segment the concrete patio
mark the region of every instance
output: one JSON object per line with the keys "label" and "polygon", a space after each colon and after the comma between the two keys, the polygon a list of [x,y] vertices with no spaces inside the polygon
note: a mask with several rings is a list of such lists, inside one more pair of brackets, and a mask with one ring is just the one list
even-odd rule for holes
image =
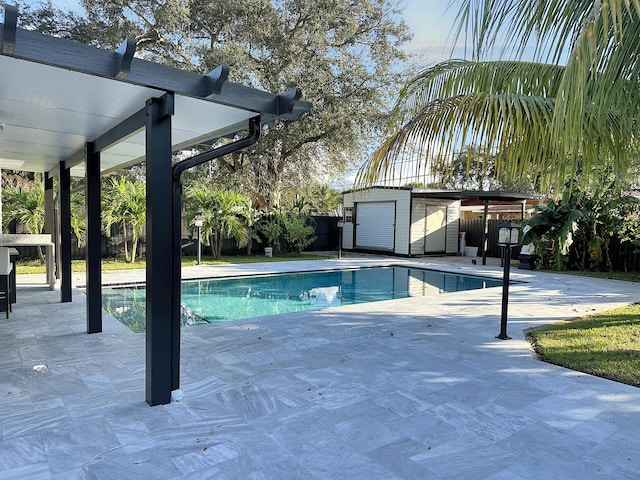
{"label": "concrete patio", "polygon": [[[18,301],[9,320],[0,319],[0,478],[13,479],[363,479],[635,479],[640,477],[640,390],[537,361],[524,338],[523,329],[601,311],[640,300],[640,285],[512,269],[512,279],[527,282],[511,286],[508,342],[494,339],[499,330],[501,288],[381,302],[182,329],[182,401],[151,408],[144,401],[144,334],[135,334],[106,314],[103,333],[86,335],[84,295],[76,289],[73,303],[59,304],[60,293],[19,277]],[[219,267],[193,267],[182,269],[185,278],[382,264],[412,264],[458,272],[502,276],[499,266],[472,265],[467,257],[439,259],[356,258]],[[135,280],[142,272],[103,273],[105,284]]]}

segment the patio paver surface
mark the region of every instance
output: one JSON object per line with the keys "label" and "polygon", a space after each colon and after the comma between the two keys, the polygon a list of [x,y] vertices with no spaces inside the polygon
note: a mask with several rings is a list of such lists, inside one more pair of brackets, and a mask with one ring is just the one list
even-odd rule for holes
{"label": "patio paver surface", "polygon": [[[381,302],[187,328],[182,333],[182,401],[151,408],[144,401],[144,334],[134,334],[105,313],[103,333],[86,335],[84,293],[75,289],[73,303],[58,304],[59,293],[20,277],[17,303],[9,320],[0,320],[0,478],[12,479],[382,479],[640,479],[640,389],[536,361],[522,333],[525,328],[581,316],[640,300],[640,285],[512,269],[512,279],[525,281],[511,286],[508,342],[494,339],[499,331],[501,288]],[[465,257],[440,259],[356,258],[219,267],[189,267],[182,270],[184,278],[381,264],[410,264],[501,277],[500,267],[473,265]],[[144,271],[102,274],[104,282],[144,279]]]}

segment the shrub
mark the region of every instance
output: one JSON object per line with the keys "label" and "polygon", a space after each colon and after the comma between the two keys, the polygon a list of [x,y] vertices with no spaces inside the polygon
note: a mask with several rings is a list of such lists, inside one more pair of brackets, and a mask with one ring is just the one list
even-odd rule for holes
{"label": "shrub", "polygon": [[290,214],[284,218],[284,236],[290,250],[294,250],[298,253],[300,253],[315,241],[317,237],[315,234],[315,221],[311,217],[303,215]]}

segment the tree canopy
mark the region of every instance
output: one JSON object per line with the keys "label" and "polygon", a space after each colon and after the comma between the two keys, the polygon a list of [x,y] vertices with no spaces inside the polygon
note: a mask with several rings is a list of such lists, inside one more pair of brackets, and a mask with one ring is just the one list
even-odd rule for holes
{"label": "tree canopy", "polygon": [[261,206],[279,205],[282,192],[287,186],[326,182],[356,164],[381,126],[392,95],[398,87],[400,63],[406,58],[400,47],[410,38],[407,27],[400,18],[397,0],[223,0],[212,2],[205,0],[180,1],[176,0],[82,0],[87,15],[83,17],[57,12],[49,4],[31,11],[30,21],[51,33],[55,17],[61,21],[58,34],[114,49],[129,35],[137,39],[137,54],[151,60],[205,73],[224,63],[230,65],[230,80],[277,93],[300,86],[304,99],[313,103],[313,109],[297,122],[277,122],[265,127],[260,141],[248,150],[218,160],[218,176],[233,175],[232,183],[239,184]]}

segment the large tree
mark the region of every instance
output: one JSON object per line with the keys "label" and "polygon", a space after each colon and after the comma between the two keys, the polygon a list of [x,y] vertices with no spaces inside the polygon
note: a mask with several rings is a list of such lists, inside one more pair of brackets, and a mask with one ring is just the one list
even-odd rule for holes
{"label": "large tree", "polygon": [[[640,2],[628,0],[601,0],[583,1],[460,0],[458,34],[466,34],[473,48],[472,61],[450,61],[425,70],[406,85],[398,99],[389,136],[361,172],[360,181],[366,183],[393,174],[407,149],[418,142],[424,149],[422,164],[429,161],[433,168],[446,169],[456,152],[472,143],[505,164],[497,166],[513,178],[533,175],[539,178],[543,187],[559,186],[577,174],[584,183],[600,178],[603,168],[612,167],[623,178],[629,166],[637,162],[637,121],[640,115],[640,61]],[[487,61],[489,54],[503,38],[508,38],[510,49],[502,49],[503,54],[513,53],[515,60]],[[532,45],[536,47],[535,61],[522,61],[520,56]]]}
{"label": "large tree", "polygon": [[[222,63],[230,64],[230,80],[273,92],[283,92],[295,87],[302,87],[303,99],[313,102],[313,109],[299,122],[275,122],[264,128],[262,139],[249,150],[218,160],[220,169],[234,175],[260,206],[278,206],[283,189],[288,186],[335,177],[360,160],[382,123],[387,106],[401,79],[399,71],[406,54],[399,48],[410,38],[406,25],[401,21],[396,0],[218,0],[194,0],[187,2],[176,0],[83,0],[87,18],[62,16],[61,20],[68,26],[60,34],[112,48],[117,47],[126,35],[136,36],[139,56],[206,74]],[[48,29],[51,8],[44,6],[46,15],[32,15],[34,23],[43,18]]]}

